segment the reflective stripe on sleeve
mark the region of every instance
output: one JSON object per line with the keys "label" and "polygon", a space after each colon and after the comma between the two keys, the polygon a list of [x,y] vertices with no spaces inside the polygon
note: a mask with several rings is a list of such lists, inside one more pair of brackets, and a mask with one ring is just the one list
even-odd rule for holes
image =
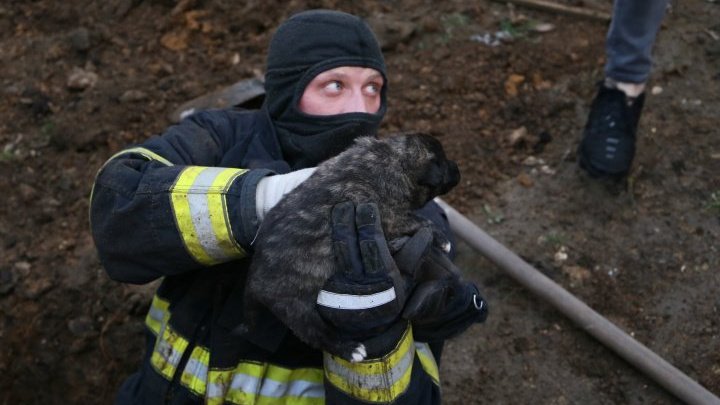
{"label": "reflective stripe on sleeve", "polygon": [[420,342],[415,342],[415,349],[423,369],[430,377],[436,385],[440,386],[439,372],[437,364],[433,354],[428,344]]}
{"label": "reflective stripe on sleeve", "polygon": [[152,331],[155,336],[159,335],[161,329],[163,329],[169,317],[168,307],[169,309],[169,302],[156,295],[153,298],[151,305],[145,320],[146,326]]}
{"label": "reflective stripe on sleeve", "polygon": [[208,381],[210,353],[206,348],[199,346],[193,347],[193,349],[181,376],[181,384],[199,396],[204,396],[206,389],[206,382]]}
{"label": "reflective stripe on sleeve", "polygon": [[373,359],[357,363],[352,363],[324,352],[325,376],[330,383],[345,393],[355,398],[369,402],[392,402],[405,392],[409,385],[415,353],[411,329],[408,327],[397,346],[392,352],[380,359]]}
{"label": "reflective stripe on sleeve", "polygon": [[396,296],[394,286],[386,290],[374,294],[364,295],[360,295],[342,294],[321,290],[317,297],[317,304],[330,308],[348,310],[357,310],[374,308],[395,300]]}
{"label": "reflective stripe on sleeve", "polygon": [[150,361],[154,369],[160,374],[168,380],[172,380],[175,373],[184,353],[188,346],[188,341],[182,336],[174,331],[168,324],[164,324],[160,334],[157,336],[154,349]]}
{"label": "reflective stripe on sleeve", "polygon": [[242,169],[190,166],[181,172],[171,190],[171,201],[179,231],[191,256],[202,265],[210,265],[225,262],[245,256],[245,252],[233,236],[227,208],[226,194],[235,179],[248,170]]}
{"label": "reflective stripe on sleeve", "polygon": [[134,153],[139,154],[149,160],[157,161],[167,166],[174,166],[170,161],[154,152],[146,148],[140,147],[133,147],[121,151],[115,154],[108,159],[109,161],[117,157],[122,155]]}

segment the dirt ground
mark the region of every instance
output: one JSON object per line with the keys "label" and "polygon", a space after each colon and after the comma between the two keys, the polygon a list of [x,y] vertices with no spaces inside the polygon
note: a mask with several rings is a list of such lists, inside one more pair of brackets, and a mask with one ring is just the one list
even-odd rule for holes
{"label": "dirt ground", "polygon": [[[88,196],[94,173],[107,158],[123,147],[157,133],[169,124],[168,114],[185,101],[240,80],[262,75],[266,44],[278,23],[295,11],[317,7],[336,8],[371,18],[385,46],[390,81],[389,110],[383,131],[421,129],[435,134],[459,163],[464,180],[444,199],[521,257],[712,392],[720,396],[720,148],[720,4],[712,0],[675,0],[658,39],[656,63],[639,132],[638,155],[628,182],[611,186],[587,179],[576,167],[575,151],[597,80],[603,75],[605,22],[480,0],[343,2],[326,0],[299,1],[157,0],[62,1],[36,0],[2,3],[0,10],[0,191],[4,194],[0,208],[0,400],[4,404],[65,403],[109,403],[120,381],[136,368],[142,351],[142,323],[154,286],[126,286],[110,281],[98,263],[87,224]],[[481,286],[492,308],[489,320],[448,343],[441,366],[445,404],[666,404],[680,401],[462,243],[458,262]],[[608,0],[565,2],[570,5],[609,9]],[[510,33],[512,38],[495,41],[499,30]]]}

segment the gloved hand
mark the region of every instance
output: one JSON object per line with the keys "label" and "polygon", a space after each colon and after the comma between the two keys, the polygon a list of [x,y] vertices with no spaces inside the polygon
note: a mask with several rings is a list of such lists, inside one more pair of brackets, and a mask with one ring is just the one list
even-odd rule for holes
{"label": "gloved hand", "polygon": [[292,190],[314,173],[316,168],[312,167],[295,171],[285,174],[279,174],[265,177],[259,181],[256,190],[256,212],[258,220],[262,221],[266,213],[276,205],[282,198],[286,194]]}
{"label": "gloved hand", "polygon": [[406,304],[403,314],[404,318],[410,320],[413,326],[413,333],[416,340],[428,342],[443,340],[456,336],[463,332],[473,324],[485,322],[488,312],[488,306],[473,283],[461,279],[459,271],[446,255],[434,247],[426,256],[419,271],[428,280],[420,282],[413,291]]}
{"label": "gloved hand", "polygon": [[430,229],[424,229],[409,238],[393,259],[381,226],[378,209],[375,204],[359,204],[356,208],[351,201],[335,205],[332,212],[332,236],[337,272],[328,280],[317,298],[317,307],[320,315],[344,337],[364,342],[370,356],[385,354],[392,349],[407,326],[407,321],[401,318],[407,295],[412,286],[412,280],[401,275],[398,267],[405,269],[420,264],[432,241],[432,235]]}

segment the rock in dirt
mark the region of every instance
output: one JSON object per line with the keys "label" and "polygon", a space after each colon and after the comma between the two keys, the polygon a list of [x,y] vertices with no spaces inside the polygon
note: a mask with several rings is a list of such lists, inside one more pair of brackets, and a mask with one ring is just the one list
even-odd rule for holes
{"label": "rock in dirt", "polygon": [[38,298],[48,291],[54,287],[54,283],[50,279],[46,278],[29,278],[25,281],[25,285],[22,292],[24,297],[33,300]]}
{"label": "rock in dirt", "polygon": [[23,183],[18,186],[18,191],[23,201],[28,202],[32,202],[37,197],[38,193],[37,189],[27,184]]}
{"label": "rock in dirt", "polygon": [[50,98],[44,91],[31,87],[25,89],[22,93],[19,102],[24,105],[29,107],[35,117],[46,116],[52,112]]}
{"label": "rock in dirt", "polygon": [[517,180],[520,185],[527,188],[533,187],[534,183],[531,177],[526,173],[521,173],[517,176]]}
{"label": "rock in dirt", "polygon": [[19,276],[23,277],[27,277],[30,273],[31,267],[32,267],[30,263],[25,261],[19,261],[21,262],[16,262],[14,265],[14,269],[17,270]]}
{"label": "rock in dirt", "polygon": [[515,146],[526,138],[528,133],[527,128],[524,126],[521,127],[516,129],[511,132],[508,139],[511,146]]}
{"label": "rock in dirt", "polygon": [[365,20],[376,35],[379,43],[383,50],[390,50],[395,48],[399,44],[408,40],[416,30],[416,26],[414,23],[402,20],[399,20],[387,15],[375,15]]}
{"label": "rock in dirt", "polygon": [[94,323],[92,319],[86,316],[82,316],[70,320],[67,325],[69,330],[74,336],[79,337],[88,337],[94,335],[96,332],[94,327]]}
{"label": "rock in dirt", "polygon": [[120,96],[119,100],[123,103],[136,102],[143,101],[148,99],[148,94],[140,90],[127,90]]}
{"label": "rock in dirt", "polygon": [[583,282],[591,277],[591,272],[586,268],[579,266],[563,266],[562,270],[569,278],[572,284],[582,284]]}
{"label": "rock in dirt", "polygon": [[76,51],[81,52],[87,52],[90,48],[90,35],[88,30],[84,27],[80,27],[72,31],[69,35],[71,45]]}
{"label": "rock in dirt", "polygon": [[76,67],[74,67],[68,77],[67,81],[67,85],[68,89],[75,91],[82,91],[92,87],[97,83],[98,77],[96,73]]}

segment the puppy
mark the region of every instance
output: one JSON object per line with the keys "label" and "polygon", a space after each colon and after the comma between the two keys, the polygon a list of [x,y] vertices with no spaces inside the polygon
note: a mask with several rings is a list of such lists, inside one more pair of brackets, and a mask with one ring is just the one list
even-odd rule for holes
{"label": "puppy", "polygon": [[430,222],[412,214],[433,198],[447,192],[459,182],[460,174],[455,162],[448,160],[439,141],[430,135],[420,134],[404,134],[382,139],[363,137],[341,154],[322,163],[310,177],[282,199],[266,216],[259,229],[255,242],[255,250],[246,285],[245,298],[245,316],[247,324],[251,328],[258,303],[265,306],[296,334],[300,340],[313,347],[327,351],[351,361],[360,361],[367,355],[361,343],[344,341],[331,331],[316,309],[318,293],[335,271],[331,234],[331,212],[334,205],[350,200],[355,204],[373,202],[378,206],[385,237],[390,241],[411,235]]}

